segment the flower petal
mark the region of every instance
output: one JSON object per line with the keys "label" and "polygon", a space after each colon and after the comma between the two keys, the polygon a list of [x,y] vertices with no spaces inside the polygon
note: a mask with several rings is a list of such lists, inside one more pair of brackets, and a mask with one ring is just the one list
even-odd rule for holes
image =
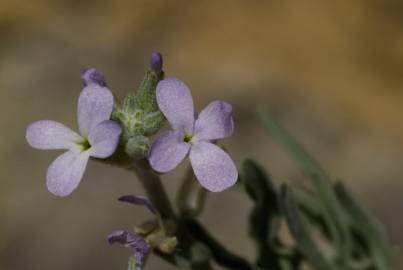
{"label": "flower petal", "polygon": [[232,106],[226,102],[220,101],[212,101],[207,107],[202,110],[197,119],[195,123],[195,134],[198,140],[199,139],[214,140],[229,137],[233,133],[234,127],[234,123],[232,117]]}
{"label": "flower petal", "polygon": [[108,157],[114,153],[117,147],[119,142],[119,138],[122,131],[121,127],[117,122],[110,120],[105,120],[93,128],[90,132],[88,139],[91,145],[91,156],[99,158],[104,158]]}
{"label": "flower petal", "polygon": [[157,171],[163,173],[173,170],[184,158],[189,151],[191,145],[185,142],[184,143],[182,136],[182,132],[176,131],[170,131],[163,133],[156,139],[152,145],[150,150],[148,159],[152,168]]}
{"label": "flower petal", "polygon": [[188,88],[184,83],[177,79],[173,78],[169,78],[159,82],[157,86],[156,93],[157,102],[160,109],[163,113],[171,125],[173,129],[178,130],[183,130],[189,133],[193,133],[194,117],[194,110],[192,97],[190,92]]}
{"label": "flower petal", "polygon": [[101,122],[105,120],[109,120],[113,107],[113,96],[110,90],[107,88],[94,83],[93,83],[86,86],[81,93],[78,102],[78,122],[79,130],[82,136],[87,137],[93,128]]}
{"label": "flower petal", "polygon": [[49,167],[47,173],[47,186],[49,191],[55,195],[63,197],[69,195],[77,187],[81,180],[85,170],[89,157],[89,151],[81,152],[81,153],[73,149],[61,155],[57,158],[52,163]]}
{"label": "flower petal", "polygon": [[26,138],[28,142],[32,147],[40,149],[68,149],[72,147],[76,141],[80,141],[81,136],[64,125],[58,122],[50,120],[42,120],[30,124],[27,129],[26,134]]}
{"label": "flower petal", "polygon": [[144,206],[151,212],[156,215],[158,214],[157,210],[156,209],[149,199],[145,197],[136,195],[126,195],[119,197],[119,201],[133,204],[137,205]]}
{"label": "flower petal", "polygon": [[190,152],[190,159],[195,175],[203,187],[213,192],[220,192],[230,187],[235,184],[238,176],[237,170],[233,162],[227,153],[217,146],[211,143],[204,141],[199,141],[192,148]]}

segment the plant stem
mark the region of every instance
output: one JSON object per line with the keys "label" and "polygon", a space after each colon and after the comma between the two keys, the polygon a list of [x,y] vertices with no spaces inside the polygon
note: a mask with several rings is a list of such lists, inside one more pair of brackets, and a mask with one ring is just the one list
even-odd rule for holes
{"label": "plant stem", "polygon": [[255,267],[245,259],[229,251],[220,243],[209,234],[203,227],[203,226],[193,219],[188,219],[184,222],[186,223],[186,227],[193,236],[198,240],[207,246],[210,250],[215,261],[220,265],[228,269],[239,270],[253,270],[258,269]]}
{"label": "plant stem", "polygon": [[[136,160],[136,161],[129,169],[136,174],[138,179],[141,183],[147,194],[150,200],[157,209],[160,215],[163,220],[171,220],[177,223],[179,222],[174,212],[172,205],[162,184],[158,175],[152,171],[146,159]],[[192,270],[197,270],[201,269],[206,270],[212,270],[213,268],[208,260],[204,260],[190,265]],[[185,233],[178,232],[178,238],[186,243],[188,242],[189,245],[186,249],[191,247],[194,244],[193,241],[187,242],[191,239],[186,239],[187,237]],[[162,253],[156,252],[161,257],[168,261],[168,262],[176,264],[175,260],[172,260],[171,256],[166,256]]]}
{"label": "plant stem", "polygon": [[159,176],[150,169],[148,162],[144,159],[140,159],[135,161],[130,169],[136,174],[138,179],[141,183],[151,201],[158,210],[163,220],[164,219],[175,219],[175,214],[172,207],[171,203],[163,186],[160,181]]}

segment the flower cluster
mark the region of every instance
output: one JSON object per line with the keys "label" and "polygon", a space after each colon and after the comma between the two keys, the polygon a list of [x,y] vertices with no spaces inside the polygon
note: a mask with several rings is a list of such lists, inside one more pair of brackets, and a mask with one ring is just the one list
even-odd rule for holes
{"label": "flower cluster", "polygon": [[[295,189],[283,183],[279,189],[260,165],[252,160],[246,160],[243,164],[240,184],[253,203],[248,224],[250,234],[256,245],[257,257],[254,263],[228,250],[205,229],[195,218],[203,207],[207,191],[220,192],[234,185],[238,178],[238,172],[230,156],[217,144],[219,140],[231,136],[235,130],[231,104],[217,100],[210,102],[198,115],[194,110],[193,98],[187,86],[177,78],[165,78],[161,53],[153,53],[150,59],[150,65],[137,92],[128,94],[121,103],[116,101],[102,74],[94,69],[84,70],[80,76],[85,86],[78,98],[78,133],[58,122],[51,120],[38,121],[29,125],[26,131],[26,139],[32,147],[40,149],[65,149],[66,151],[54,160],[48,168],[46,178],[49,191],[58,196],[66,196],[72,193],[80,183],[90,158],[102,159],[102,162],[128,169],[136,174],[149,198],[140,196],[128,195],[120,197],[118,201],[145,207],[152,214],[152,218],[132,230],[115,230],[106,237],[110,244],[120,243],[134,252],[129,261],[128,270],[142,270],[147,258],[152,251],[167,261],[183,269],[212,269],[211,259],[224,268],[233,269],[300,269],[308,266],[314,269],[392,269],[392,248],[385,237],[382,227],[355,200],[340,181],[335,182],[305,150],[263,112],[260,117],[267,131],[288,151],[311,181],[311,186]],[[188,156],[191,164],[178,193],[177,207],[179,211],[174,210],[157,173],[168,173],[175,169]],[[295,245],[286,245],[282,240],[282,230],[272,224],[285,224]],[[325,256],[320,244],[324,241],[332,251],[332,256]],[[171,129],[154,138],[166,121],[170,124]]]}
{"label": "flower cluster", "polygon": [[143,265],[148,255],[153,248],[157,248],[164,253],[169,253],[173,251],[177,245],[177,241],[176,237],[171,237],[166,235],[166,230],[159,214],[157,210],[151,202],[146,197],[131,195],[120,196],[119,201],[127,203],[146,207],[155,218],[156,219],[146,224],[146,228],[135,228],[134,233],[126,230],[116,230],[109,234],[107,238],[109,243],[111,244],[119,243],[125,246],[133,249],[134,253],[135,264],[139,267]]}
{"label": "flower cluster", "polygon": [[[120,140],[126,140],[121,144],[126,146],[126,153],[140,153],[130,149],[147,149],[148,137],[157,131],[161,125],[161,115],[165,116],[173,130],[162,133],[152,144],[148,152],[148,159],[152,168],[159,173],[166,173],[173,170],[188,154],[195,175],[202,186],[213,192],[223,191],[235,183],[238,176],[237,169],[228,154],[215,144],[217,140],[231,136],[234,130],[234,124],[231,105],[222,101],[212,101],[198,116],[194,112],[192,96],[187,86],[182,82],[174,78],[163,79],[158,82],[158,78],[163,76],[162,67],[162,57],[158,52],[151,55],[150,63],[151,71],[148,75],[151,79],[145,81],[137,96],[129,94],[125,101],[123,108],[114,113],[114,98],[106,83],[102,74],[94,69],[84,70],[81,75],[84,87],[79,97],[77,109],[79,134],[62,124],[51,120],[45,120],[34,122],[27,128],[26,139],[32,147],[40,149],[68,149],[65,153],[60,156],[49,166],[46,177],[48,190],[58,196],[67,196],[77,187],[81,180],[90,157],[105,159],[114,154]],[[117,121],[110,120],[112,113],[116,116]]]}

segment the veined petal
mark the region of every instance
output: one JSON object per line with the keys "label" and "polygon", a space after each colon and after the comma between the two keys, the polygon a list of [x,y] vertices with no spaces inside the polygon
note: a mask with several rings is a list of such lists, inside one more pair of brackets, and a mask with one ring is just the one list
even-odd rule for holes
{"label": "veined petal", "polygon": [[207,107],[202,110],[197,119],[195,123],[195,134],[198,139],[213,140],[220,139],[228,137],[233,134],[234,127],[234,123],[232,117],[232,106],[226,102],[220,101],[212,101]]}
{"label": "veined petal", "polygon": [[173,78],[169,78],[159,82],[157,86],[156,93],[157,102],[160,109],[163,113],[171,125],[173,129],[178,130],[183,130],[189,133],[193,133],[194,117],[194,109],[192,97],[190,92],[188,88],[184,83],[177,79]]}
{"label": "veined petal", "polygon": [[47,186],[49,191],[55,195],[63,197],[69,195],[77,187],[81,180],[85,170],[89,157],[89,151],[80,152],[75,149],[73,149],[61,155],[52,162],[48,169],[47,174]]}
{"label": "veined petal", "polygon": [[101,122],[105,120],[109,120],[113,107],[113,96],[110,90],[107,88],[94,83],[93,83],[86,86],[81,93],[78,102],[78,122],[79,130],[82,136],[87,137],[93,128]]}
{"label": "veined petal", "polygon": [[211,143],[204,141],[198,141],[192,148],[190,152],[190,161],[195,174],[201,185],[212,192],[220,192],[230,187],[235,184],[238,176],[237,170],[233,162],[227,153],[217,146]]}
{"label": "veined petal", "polygon": [[28,142],[32,147],[40,149],[68,149],[72,147],[75,142],[79,141],[82,137],[72,130],[66,126],[58,122],[50,120],[42,120],[30,124],[27,129],[26,134],[26,138]]}
{"label": "veined petal", "polygon": [[119,142],[119,138],[122,131],[121,127],[117,122],[110,120],[105,120],[97,125],[90,131],[88,139],[91,145],[91,156],[99,158],[104,158],[108,157],[114,153],[117,147]]}
{"label": "veined petal", "polygon": [[184,158],[189,151],[191,145],[183,141],[182,132],[176,131],[169,131],[161,134],[153,143],[149,152],[149,157],[148,157],[151,167],[155,170],[162,173],[168,172],[174,169]]}

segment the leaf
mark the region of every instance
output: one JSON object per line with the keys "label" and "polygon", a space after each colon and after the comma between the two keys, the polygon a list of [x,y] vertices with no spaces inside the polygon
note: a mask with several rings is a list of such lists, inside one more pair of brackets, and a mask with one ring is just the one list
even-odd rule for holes
{"label": "leaf", "polygon": [[310,156],[304,148],[290,135],[271,119],[267,113],[263,112],[259,112],[259,117],[269,135],[289,153],[303,172],[311,181],[313,187],[325,209],[323,215],[333,243],[338,251],[339,259],[342,265],[347,263],[351,254],[351,249],[352,243],[351,236],[345,223],[343,211],[334,193],[331,179],[326,172],[314,158]]}
{"label": "leaf", "polygon": [[281,189],[280,196],[280,203],[287,222],[289,228],[291,233],[296,241],[297,247],[307,260],[315,269],[322,270],[337,270],[337,268],[326,260],[321,252],[311,237],[310,232],[308,228],[304,223],[300,215],[297,203],[291,190],[284,184]]}
{"label": "leaf", "polygon": [[314,225],[323,233],[326,238],[331,239],[330,232],[323,214],[326,210],[320,200],[311,193],[303,189],[294,189],[294,195],[301,213]]}
{"label": "leaf", "polygon": [[269,135],[287,151],[288,151],[300,167],[305,174],[309,177],[312,175],[317,175],[325,179],[329,179],[328,175],[315,159],[311,157],[303,147],[290,135],[284,130],[276,123],[272,120],[268,114],[264,112],[259,112],[259,118]]}
{"label": "leaf", "polygon": [[243,172],[241,180],[250,198],[254,201],[254,205],[249,217],[249,232],[251,236],[257,244],[259,253],[257,261],[258,266],[273,268],[279,268],[278,261],[279,257],[273,245],[277,244],[278,240],[277,236],[280,220],[280,211],[278,203],[277,192],[270,178],[264,171],[262,167],[252,160],[248,159],[243,162]]}
{"label": "leaf", "polygon": [[354,230],[366,243],[375,266],[377,270],[388,270],[392,269],[392,249],[389,245],[382,227],[367,211],[367,210],[360,206],[358,202],[352,197],[341,182],[337,182],[334,187],[339,200],[349,216],[349,221]]}

